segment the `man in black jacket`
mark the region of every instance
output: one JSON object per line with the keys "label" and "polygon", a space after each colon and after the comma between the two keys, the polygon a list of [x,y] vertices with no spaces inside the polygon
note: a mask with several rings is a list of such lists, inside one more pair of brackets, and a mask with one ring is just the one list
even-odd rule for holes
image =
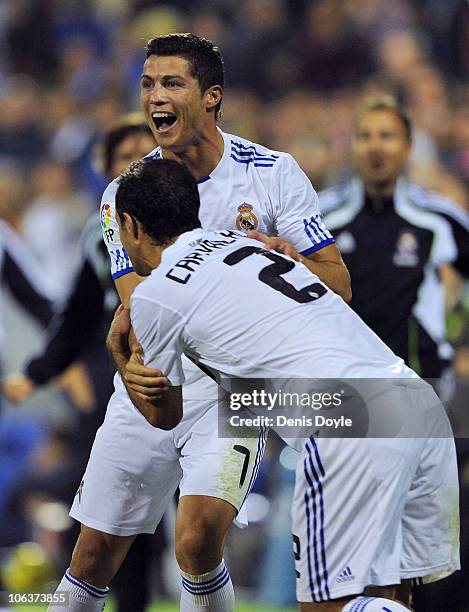
{"label": "man in black jacket", "polygon": [[[333,233],[351,275],[353,295],[351,306],[394,352],[423,377],[432,379],[442,399],[449,400],[454,390],[451,362],[453,351],[446,339],[444,289],[440,276],[442,266],[450,265],[465,277],[469,277],[469,214],[450,200],[410,182],[404,175],[404,168],[411,152],[412,138],[411,124],[406,112],[391,100],[384,99],[371,102],[363,108],[356,123],[353,141],[353,157],[356,173],[352,179],[319,193],[320,206],[324,221]],[[461,571],[446,580],[416,587],[414,591],[414,605],[417,612],[455,611],[468,604],[464,586],[469,556],[464,536],[465,510],[462,505]],[[464,448],[459,440],[460,470],[464,463]],[[467,494],[463,487],[461,497]]]}
{"label": "man in black jacket", "polygon": [[[352,278],[353,296],[351,306],[370,327],[400,356],[424,378],[444,378],[451,364],[452,350],[446,340],[444,314],[444,289],[440,279],[441,267],[449,263],[464,277],[469,277],[469,214],[449,199],[412,183],[404,176],[403,171],[411,150],[411,124],[405,112],[391,101],[384,99],[365,106],[357,121],[353,143],[353,157],[357,175],[353,179],[319,193],[321,211],[326,223],[332,229]],[[390,307],[390,297],[398,307]]]}

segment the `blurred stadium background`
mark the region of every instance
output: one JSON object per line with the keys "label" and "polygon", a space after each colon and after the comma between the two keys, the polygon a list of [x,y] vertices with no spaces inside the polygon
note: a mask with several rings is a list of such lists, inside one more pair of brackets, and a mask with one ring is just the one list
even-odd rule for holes
{"label": "blurred stadium background", "polygon": [[[415,142],[409,173],[418,183],[447,195],[464,208],[469,209],[469,3],[464,0],[165,0],[0,0],[0,216],[27,242],[44,274],[37,280],[60,304],[73,277],[76,244],[84,224],[97,206],[106,182],[95,165],[95,146],[104,130],[118,115],[138,109],[138,82],[147,38],[174,31],[191,31],[216,41],[224,54],[227,84],[223,105],[222,129],[293,154],[318,190],[350,175],[350,138],[354,111],[368,95],[392,93],[409,107],[415,124]],[[94,405],[84,397],[84,370],[70,384],[39,391],[20,409],[5,402],[0,418],[0,581],[4,589],[37,591],[63,574],[76,533],[67,516],[67,507],[79,483],[71,475],[81,472],[90,435],[83,433],[83,414]],[[294,578],[288,522],[289,495],[294,476],[291,455],[273,438],[251,504],[255,521],[247,531],[233,530],[226,554],[240,600],[252,602],[245,611],[294,607]],[[448,331],[456,352],[458,388],[455,402],[469,410],[469,288],[449,270],[447,276]],[[3,313],[2,371],[15,371],[41,344],[41,332],[5,288],[0,300]],[[155,599],[177,599],[178,579],[170,545],[154,562],[152,588]],[[469,461],[461,471],[467,500]],[[467,441],[460,440],[462,460],[468,456]],[[168,603],[152,609],[172,610]],[[103,413],[93,415],[97,425]]]}

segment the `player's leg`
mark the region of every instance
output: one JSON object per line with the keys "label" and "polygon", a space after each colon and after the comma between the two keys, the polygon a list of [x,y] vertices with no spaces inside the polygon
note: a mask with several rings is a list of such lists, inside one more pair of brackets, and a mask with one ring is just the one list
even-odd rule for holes
{"label": "player's leg", "polygon": [[181,449],[181,466],[184,474],[180,484],[181,495],[178,509],[176,535],[176,555],[181,571],[182,580],[181,611],[188,612],[202,610],[209,612],[229,612],[234,610],[234,592],[230,576],[223,560],[223,549],[228,528],[238,513],[255,479],[264,450],[266,433],[255,432],[257,437],[245,439],[219,438],[217,428],[217,402],[185,401],[185,420],[175,431],[178,445]]}
{"label": "player's leg", "polygon": [[120,567],[128,552],[136,536],[118,536],[110,534],[82,525],[79,536],[73,551],[69,571],[71,575],[96,587],[104,589],[108,586]]}
{"label": "player's leg", "polygon": [[[136,536],[117,536],[105,533],[82,525],[79,537],[73,552],[70,567],[65,574],[56,590],[56,594],[67,597],[67,608],[70,612],[99,611],[103,609],[105,598],[109,589],[108,586],[124,560]],[[49,612],[65,609],[62,602],[58,601],[56,606],[50,605]]]}
{"label": "player's leg", "polygon": [[176,558],[182,571],[191,575],[203,574],[218,566],[222,560],[225,539],[228,529],[236,516],[238,510],[229,503],[221,499],[205,496],[184,495],[179,501],[176,523]]}
{"label": "player's leg", "polygon": [[[85,609],[97,610],[110,582],[119,568],[137,534],[154,532],[167,506],[171,501],[182,474],[172,434],[152,427],[128,400],[113,396],[102,427],[98,430],[85,473],[74,500],[70,514],[83,525],[73,553],[72,562],[57,591],[75,588],[76,600],[69,608],[70,612],[78,612]],[[91,602],[95,607],[82,608]]]}
{"label": "player's leg", "polygon": [[[301,605],[301,610],[328,612],[342,610],[348,600],[361,596],[368,596],[366,611],[374,609],[373,597],[383,598],[392,602],[396,595],[393,585],[400,583],[400,524],[405,498],[400,487],[409,488],[412,477],[412,469],[407,469],[412,452],[409,443],[404,450],[392,440],[340,439],[319,439],[306,442],[297,467],[294,499],[292,508],[295,560],[297,579],[297,598]],[[389,610],[403,610],[394,603],[394,608],[388,605]],[[366,589],[370,585],[375,585],[372,592]],[[358,605],[349,610],[362,610]]]}
{"label": "player's leg", "polygon": [[438,405],[434,396],[434,408],[425,420],[426,425],[433,423],[428,433],[433,436],[424,441],[417,471],[409,493],[403,515],[402,576],[413,580],[414,588],[417,592],[415,609],[421,611],[431,606],[420,604],[419,589],[425,589],[425,585],[435,582],[448,576],[459,569],[459,489],[455,445],[447,418],[443,407]]}
{"label": "player's leg", "polygon": [[176,556],[181,572],[182,583],[181,600],[181,612],[190,612],[201,610],[215,612],[229,612],[234,609],[234,590],[229,573],[224,563],[223,556],[224,543],[228,529],[237,514],[237,510],[228,502],[213,497],[186,495],[180,498],[177,514],[176,527]]}

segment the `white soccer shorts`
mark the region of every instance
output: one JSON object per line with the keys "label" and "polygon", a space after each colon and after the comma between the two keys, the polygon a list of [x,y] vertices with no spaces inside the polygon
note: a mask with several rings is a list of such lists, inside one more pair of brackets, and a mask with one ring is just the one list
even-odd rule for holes
{"label": "white soccer shorts", "polygon": [[[266,436],[265,431],[257,438],[218,438],[217,400],[185,400],[183,420],[174,430],[166,431],[152,427],[121,391],[111,397],[103,424],[97,432],[87,467],[71,508],[70,516],[86,526],[108,533],[122,536],[143,533],[153,533],[179,484],[181,496],[190,495],[212,496],[227,501],[239,511],[256,477],[264,451]],[[243,507],[237,518],[240,523],[247,523]]]}
{"label": "white soccer shorts", "polygon": [[[423,582],[435,581],[459,570],[459,491],[455,448],[450,426],[443,408],[430,388],[421,392],[420,400],[429,406],[418,416],[424,436],[426,431],[429,437],[411,438],[361,439],[313,438],[307,441],[298,461],[292,514],[294,547],[297,578],[297,599],[301,602],[319,602],[361,593],[367,585],[397,585],[402,579],[423,578]],[[446,437],[430,437],[439,435],[446,431]]]}

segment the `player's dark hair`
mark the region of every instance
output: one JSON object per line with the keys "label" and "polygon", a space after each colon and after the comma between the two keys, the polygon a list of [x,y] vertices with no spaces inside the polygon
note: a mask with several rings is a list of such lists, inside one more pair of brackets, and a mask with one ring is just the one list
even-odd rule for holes
{"label": "player's dark hair", "polygon": [[142,113],[130,113],[121,117],[109,127],[96,150],[96,161],[99,171],[110,177],[112,167],[116,148],[130,135],[137,134],[147,134],[153,138],[152,132],[146,122]]}
{"label": "player's dark hair", "polygon": [[[216,85],[224,87],[224,72],[223,59],[220,50],[212,41],[191,33],[173,33],[167,35],[159,36],[149,40],[146,46],[146,58],[152,55],[165,56],[177,56],[185,59],[189,62],[191,76],[197,79],[202,94],[210,87]],[[215,108],[215,118],[220,118],[221,100]]]}
{"label": "player's dark hair", "polygon": [[404,128],[406,137],[409,142],[412,142],[412,122],[408,111],[392,96],[386,96],[378,98],[371,98],[365,101],[360,109],[358,117],[360,117],[365,113],[371,111],[387,111],[393,113],[401,122]]}
{"label": "player's dark hair", "polygon": [[158,246],[166,243],[171,239],[185,232],[201,226],[198,216],[200,202],[197,184],[188,170],[180,163],[170,159],[149,159],[134,162],[125,173],[120,176],[118,180],[119,184],[116,195],[116,210],[120,217],[126,212],[134,219],[140,222],[143,230],[152,240]]}

